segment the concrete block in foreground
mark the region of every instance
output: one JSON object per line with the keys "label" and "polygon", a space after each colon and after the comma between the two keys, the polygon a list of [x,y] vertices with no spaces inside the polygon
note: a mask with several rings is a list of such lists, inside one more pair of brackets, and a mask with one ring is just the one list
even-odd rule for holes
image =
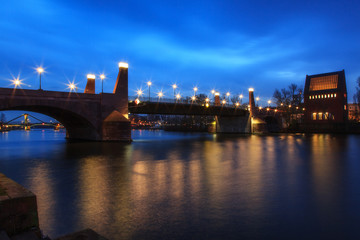
{"label": "concrete block in foreground", "polygon": [[3,174],[0,173],[0,229],[5,231],[9,237],[28,231],[32,231],[37,233],[40,235],[38,215],[37,212],[37,207],[36,196],[31,192],[12,180],[8,178]]}

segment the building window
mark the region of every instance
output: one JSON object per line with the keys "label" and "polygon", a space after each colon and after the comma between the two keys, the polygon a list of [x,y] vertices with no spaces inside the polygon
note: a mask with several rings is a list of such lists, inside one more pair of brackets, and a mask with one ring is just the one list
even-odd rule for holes
{"label": "building window", "polygon": [[317,113],[312,113],[312,120],[316,120]]}
{"label": "building window", "polygon": [[327,111],[324,115],[324,120],[328,120],[329,114]]}
{"label": "building window", "polygon": [[336,97],[336,92],[334,95],[335,99]]}
{"label": "building window", "polygon": [[338,75],[329,75],[331,76],[327,76],[311,78],[310,85],[310,91],[326,90],[331,89],[336,89],[338,84]]}
{"label": "building window", "polygon": [[346,110],[346,105],[344,105],[344,110]]}
{"label": "building window", "polygon": [[328,94],[328,98],[330,98],[330,94]]}
{"label": "building window", "polygon": [[318,114],[318,120],[323,120],[323,115],[320,111]]}

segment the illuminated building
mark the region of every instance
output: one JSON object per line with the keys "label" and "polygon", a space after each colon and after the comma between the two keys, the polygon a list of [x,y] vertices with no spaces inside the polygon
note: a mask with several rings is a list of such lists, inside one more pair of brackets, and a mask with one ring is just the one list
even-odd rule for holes
{"label": "illuminated building", "polygon": [[306,76],[306,79],[304,93],[304,102],[305,108],[304,119],[305,123],[312,124],[322,124],[331,127],[331,124],[344,123],[348,120],[347,95],[345,75],[344,70],[342,71]]}

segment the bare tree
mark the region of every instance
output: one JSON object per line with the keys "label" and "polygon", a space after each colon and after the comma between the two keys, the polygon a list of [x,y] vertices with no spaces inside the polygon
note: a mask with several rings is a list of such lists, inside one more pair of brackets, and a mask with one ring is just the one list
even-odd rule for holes
{"label": "bare tree", "polygon": [[284,88],[279,91],[278,89],[275,89],[273,96],[273,97],[276,101],[277,106],[281,106],[279,105],[284,104],[286,105],[289,104],[290,100],[290,92]]}

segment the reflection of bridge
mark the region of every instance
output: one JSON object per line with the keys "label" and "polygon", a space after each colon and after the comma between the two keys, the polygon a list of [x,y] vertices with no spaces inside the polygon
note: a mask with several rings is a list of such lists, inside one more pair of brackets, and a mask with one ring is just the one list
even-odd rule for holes
{"label": "reflection of bridge", "polygon": [[216,128],[216,132],[250,132],[249,119],[249,111],[234,107],[208,106],[210,107],[194,104],[162,103],[143,103],[136,105],[128,102],[128,70],[126,65],[119,66],[119,72],[113,93],[107,93],[95,94],[95,79],[89,78],[84,93],[46,91],[40,90],[32,90],[0,88],[0,110],[22,110],[36,112],[44,114],[54,118],[64,125],[67,131],[67,137],[71,139],[96,140],[99,141],[131,141],[131,127],[128,118],[128,112],[135,113],[152,114],[211,115],[216,116],[217,123]]}

